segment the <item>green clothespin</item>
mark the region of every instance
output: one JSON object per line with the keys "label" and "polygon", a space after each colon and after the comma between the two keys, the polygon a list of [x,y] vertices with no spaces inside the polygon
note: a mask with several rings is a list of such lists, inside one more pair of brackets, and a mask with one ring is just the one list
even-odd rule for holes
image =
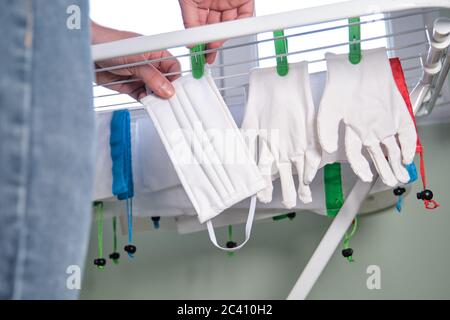
{"label": "green clothespin", "polygon": [[349,18],[348,21],[350,25],[349,26],[349,43],[350,41],[349,48],[350,46],[349,55],[349,61],[353,64],[359,64],[361,60],[362,56],[361,51],[361,44],[360,42],[361,38],[360,23],[360,19],[359,17],[357,18]]}
{"label": "green clothespin", "polygon": [[200,79],[204,74],[204,69],[206,61],[204,53],[201,52],[205,51],[205,47],[206,48],[205,44],[198,44],[194,46],[194,47],[190,49],[191,57],[191,65],[192,73],[195,79]]}
{"label": "green clothespin", "polygon": [[[287,55],[288,51],[288,43],[287,38],[284,38],[284,30],[277,30],[273,32],[273,37],[277,39],[274,40],[275,47],[277,67],[277,71],[278,75],[282,76],[286,76],[288,73],[289,68],[288,63]],[[281,55],[283,56],[278,56]]]}

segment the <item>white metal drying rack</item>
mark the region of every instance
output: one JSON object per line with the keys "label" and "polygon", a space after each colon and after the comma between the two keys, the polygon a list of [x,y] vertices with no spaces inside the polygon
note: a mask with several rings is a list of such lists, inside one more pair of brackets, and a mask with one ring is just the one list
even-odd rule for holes
{"label": "white metal drying rack", "polygon": [[[131,55],[177,47],[233,38],[281,29],[303,26],[380,13],[390,13],[409,10],[445,8],[450,10],[450,0],[355,0],[346,2],[276,14],[245,19],[161,34],[153,36],[144,36],[96,45],[92,46],[93,61],[99,61],[111,58]],[[423,69],[422,76],[410,94],[414,110],[417,115],[425,115],[431,112],[436,103],[450,67],[450,57],[447,53],[450,42],[450,19],[438,19],[434,25],[432,36],[428,36],[429,49],[426,57],[422,57],[419,52],[416,56],[405,57],[402,61],[417,58],[422,64],[411,69]],[[305,299],[330,259],[359,210],[362,203],[375,183],[375,179],[370,183],[366,183],[359,180],[348,195],[343,206],[333,221],[290,293],[287,299]],[[126,108],[130,109],[141,108],[140,106],[128,106],[133,103],[120,104],[97,107],[96,111],[121,109]],[[122,65],[95,70],[98,72],[127,67]],[[217,50],[228,50],[238,46],[226,46]],[[163,60],[163,59],[140,62],[149,63]],[[97,98],[116,95],[116,93],[96,97]],[[386,49],[389,50],[400,50],[404,47]],[[330,47],[348,45],[347,42]],[[403,34],[419,31],[419,29],[405,32]],[[320,47],[313,50],[327,49],[329,47]],[[124,83],[135,81],[131,79],[120,82]],[[412,13],[407,13],[396,17],[404,17]],[[330,29],[347,27],[348,25],[334,27]],[[413,47],[420,44],[411,44],[405,47]],[[261,41],[256,41],[247,45],[254,45]],[[379,20],[396,19],[387,17]],[[215,67],[225,67],[229,65],[219,65]],[[120,83],[103,84],[109,86]],[[385,35],[393,37],[400,34]],[[237,77],[247,74],[231,75]],[[309,63],[319,62],[323,60],[316,60]],[[225,87],[220,90],[225,91],[229,89]],[[180,73],[190,72],[190,70],[185,70]],[[320,32],[324,29],[310,32]],[[253,61],[244,61],[243,64]],[[360,24],[373,22],[369,21]],[[269,41],[274,39],[262,40]]]}

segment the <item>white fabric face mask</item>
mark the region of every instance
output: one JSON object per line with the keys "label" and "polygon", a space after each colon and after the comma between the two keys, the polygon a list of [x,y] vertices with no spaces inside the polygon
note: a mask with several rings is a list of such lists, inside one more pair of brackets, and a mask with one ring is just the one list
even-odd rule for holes
{"label": "white fabric face mask", "polygon": [[211,220],[223,211],[240,201],[254,195],[265,187],[265,182],[247,148],[243,138],[210,75],[206,73],[201,79],[197,80],[190,75],[180,78],[173,82],[176,92],[174,96],[167,101],[151,95],[146,97],[141,100],[150,116],[171,160],[180,181],[198,215],[198,219],[202,223],[206,222],[211,240],[216,246],[222,249],[232,251],[238,249],[248,241],[255,210],[255,199],[252,198],[246,230],[246,241],[236,248],[222,248],[218,246],[215,236]]}
{"label": "white fabric face mask", "polygon": [[[315,111],[309,79],[308,64],[304,62],[294,64],[290,64],[288,74],[282,77],[278,75],[275,68],[261,68],[253,69],[250,74],[249,96],[242,128],[249,140],[250,150],[256,150],[257,137],[259,141],[259,158],[258,165],[268,184],[267,188],[258,193],[258,199],[265,204],[271,202],[273,193],[272,180],[279,175],[283,199],[283,203],[286,208],[294,208],[297,196],[304,203],[312,203],[312,197],[309,185],[314,178],[321,162],[321,151],[315,129]],[[293,177],[294,170],[299,175],[299,182],[297,193]]]}
{"label": "white fabric face mask", "polygon": [[[386,52],[384,48],[363,51],[361,62],[356,65],[350,64],[347,54],[337,55],[329,53],[326,55],[328,72],[328,78],[317,116],[317,123],[319,140],[322,147],[328,153],[335,152],[338,148],[338,130],[341,120],[345,126],[345,149],[347,158],[353,170],[362,180],[367,182],[371,181],[373,176],[368,161],[362,154],[363,147],[367,150],[382,180],[386,185],[393,186],[399,182],[406,183],[410,180],[409,174],[403,165],[409,165],[413,160],[415,154],[417,138],[415,127],[404,100],[397,88]],[[386,151],[388,161],[383,152],[382,145]]]}

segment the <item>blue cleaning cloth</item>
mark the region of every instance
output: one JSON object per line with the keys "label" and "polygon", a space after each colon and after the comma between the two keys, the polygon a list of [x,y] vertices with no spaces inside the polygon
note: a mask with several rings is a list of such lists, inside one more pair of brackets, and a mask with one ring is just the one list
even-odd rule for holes
{"label": "blue cleaning cloth", "polygon": [[110,144],[112,164],[112,175],[113,179],[112,188],[112,193],[120,200],[128,199],[134,197],[133,178],[132,173],[131,144],[130,121],[130,115],[128,110],[120,110],[114,112],[112,117],[111,124]]}

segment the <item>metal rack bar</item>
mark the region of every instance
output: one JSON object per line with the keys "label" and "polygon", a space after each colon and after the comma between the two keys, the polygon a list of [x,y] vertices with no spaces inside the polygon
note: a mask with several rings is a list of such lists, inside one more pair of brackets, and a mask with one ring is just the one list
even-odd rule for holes
{"label": "metal rack bar", "polygon": [[[287,35],[278,38],[283,38],[287,39],[293,37],[297,37],[317,33],[335,30],[349,27],[355,25],[361,25],[383,21],[390,21],[402,18],[428,13],[436,12],[438,10],[429,10],[424,12],[417,12],[400,15],[393,17],[386,17],[364,21],[351,23],[347,23],[339,26],[330,27]],[[96,73],[100,72],[111,71],[119,69],[131,67],[135,67],[141,65],[153,63],[158,63],[164,61],[182,58],[187,58],[192,55],[188,53],[179,55],[163,57],[155,59],[142,60],[137,62],[107,67],[104,67],[95,69]],[[223,46],[218,48],[199,51],[198,53],[206,54],[214,52],[218,52],[247,46],[256,45],[261,43],[270,42],[277,38],[271,37],[270,38],[233,45]]]}
{"label": "metal rack bar", "polygon": [[197,43],[204,43],[281,29],[285,29],[345,19],[349,17],[370,15],[371,14],[419,9],[442,8],[450,8],[450,3],[445,0],[395,0],[354,0],[345,2],[297,10],[270,15],[249,18],[187,29],[150,36],[144,36],[95,45],[91,48],[94,61],[99,61],[111,58],[144,53],[182,46],[193,45]]}
{"label": "metal rack bar", "polygon": [[[275,55],[242,61],[226,64],[214,65],[209,68],[220,68],[261,61],[263,60],[274,59],[277,57],[285,56],[289,56],[307,53],[322,50],[330,49],[339,47],[348,46],[349,42],[347,41],[336,44],[324,46],[289,52],[287,54]],[[418,32],[424,32],[427,28],[418,28],[414,29],[396,33],[388,34],[381,36],[372,37],[356,41],[354,42],[362,43],[386,38],[390,38],[405,35],[409,35]],[[126,79],[128,80],[123,80],[111,82],[99,85],[99,84],[94,85],[94,87],[102,86],[105,87],[134,82],[141,81],[140,79]],[[397,51],[413,47],[419,46],[425,44],[422,42],[416,42],[416,43],[405,45],[405,46],[389,48],[386,50],[391,51]],[[178,75],[192,71],[190,70],[184,70],[184,71],[168,73],[164,74],[165,76]],[[319,59],[321,60],[310,61],[310,63],[316,63],[325,61],[325,59]]]}

